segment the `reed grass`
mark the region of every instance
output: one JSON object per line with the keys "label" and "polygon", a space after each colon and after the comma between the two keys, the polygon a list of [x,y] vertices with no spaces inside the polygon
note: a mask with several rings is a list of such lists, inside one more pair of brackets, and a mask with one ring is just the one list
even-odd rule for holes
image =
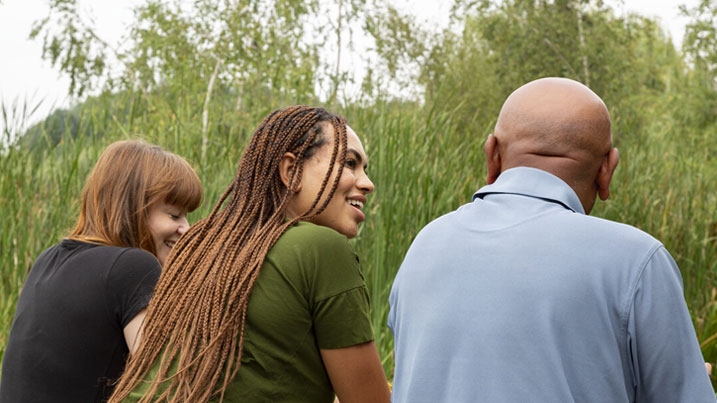
{"label": "reed grass", "polygon": [[389,377],[392,373],[393,361],[393,338],[386,324],[388,313],[388,297],[393,280],[405,253],[414,237],[425,224],[468,201],[480,180],[482,170],[482,136],[462,132],[454,126],[450,114],[443,112],[425,113],[418,107],[409,112],[402,111],[396,112],[386,105],[367,110],[345,111],[349,122],[363,139],[370,165],[369,174],[377,188],[367,204],[367,219],[357,240],[357,251],[362,260],[373,306],[373,321],[377,345]]}
{"label": "reed grass", "polygon": [[[210,110],[210,141],[205,159],[198,151],[201,145],[200,109],[175,106],[162,99],[144,100],[137,94],[102,100],[79,112],[79,126],[92,135],[67,138],[53,145],[48,132],[43,143],[32,147],[9,147],[0,156],[0,360],[7,340],[18,294],[30,266],[41,251],[60,240],[74,221],[84,180],[101,151],[111,142],[123,138],[142,138],[186,157],[195,167],[206,189],[205,203],[189,217],[191,222],[207,214],[234,176],[243,146],[263,115],[276,106],[237,115],[231,108]],[[484,184],[485,172],[482,145],[494,122],[486,122],[483,132],[466,132],[454,119],[454,113],[432,105],[379,103],[369,108],[350,106],[341,111],[362,139],[369,158],[369,174],[377,187],[366,206],[367,220],[355,241],[371,296],[376,340],[388,377],[393,376],[392,337],[387,327],[388,296],[394,276],[414,236],[428,222],[470,201],[472,193]],[[614,179],[611,200],[597,204],[593,214],[637,226],[662,240],[678,262],[684,278],[685,294],[707,362],[717,363],[717,193],[716,133],[713,128],[686,134],[680,124],[667,118],[656,120],[640,138],[616,132],[616,140],[621,150],[621,162]]]}

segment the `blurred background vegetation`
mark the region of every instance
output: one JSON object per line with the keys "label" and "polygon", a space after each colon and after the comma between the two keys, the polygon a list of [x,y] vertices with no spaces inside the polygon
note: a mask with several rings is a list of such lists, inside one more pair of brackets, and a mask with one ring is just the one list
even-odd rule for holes
{"label": "blurred background vegetation", "polygon": [[[606,101],[612,115],[615,143],[622,153],[609,202],[598,203],[593,214],[637,226],[662,240],[682,269],[685,293],[706,361],[717,363],[717,85],[717,1],[707,0],[681,11],[689,20],[681,47],[677,49],[655,21],[637,14],[617,15],[611,7],[598,0],[516,0],[494,1],[454,0],[448,27],[428,27],[382,0],[148,0],[137,7],[123,50],[100,39],[90,22],[80,17],[75,0],[52,0],[50,14],[33,26],[33,37],[44,44],[44,58],[70,79],[70,92],[77,100],[73,107],[58,110],[24,130],[38,106],[20,102],[0,105],[0,118],[6,124],[0,139],[0,359],[5,346],[18,295],[26,275],[38,253],[60,240],[74,221],[83,181],[102,150],[115,139],[142,138],[186,157],[195,167],[207,190],[204,205],[189,217],[193,221],[207,214],[234,175],[244,144],[262,117],[275,108],[297,103],[323,106],[346,117],[365,144],[376,189],[366,206],[368,219],[355,242],[371,292],[376,340],[389,378],[393,374],[392,337],[386,325],[389,286],[411,241],[424,224],[466,202],[485,179],[482,145],[507,94],[527,81],[544,76],[564,76],[586,83]],[[346,61],[359,36],[370,45],[360,55],[368,65],[360,82],[346,72]]]}

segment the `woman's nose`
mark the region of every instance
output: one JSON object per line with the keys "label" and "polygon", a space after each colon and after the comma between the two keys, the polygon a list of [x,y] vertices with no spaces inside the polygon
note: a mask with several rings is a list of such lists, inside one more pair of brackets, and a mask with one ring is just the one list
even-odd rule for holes
{"label": "woman's nose", "polygon": [[361,189],[367,194],[373,192],[375,188],[374,184],[366,173],[364,173],[359,179],[357,183],[357,186]]}
{"label": "woman's nose", "polygon": [[182,218],[179,224],[177,231],[180,235],[182,235],[187,232],[190,226],[186,217],[185,217],[183,218]]}

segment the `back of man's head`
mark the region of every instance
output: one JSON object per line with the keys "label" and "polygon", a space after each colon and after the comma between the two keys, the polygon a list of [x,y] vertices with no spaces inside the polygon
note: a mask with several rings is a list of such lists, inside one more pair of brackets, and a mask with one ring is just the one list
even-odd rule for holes
{"label": "back of man's head", "polygon": [[486,154],[488,158],[488,182],[492,184],[501,172],[514,167],[525,166],[541,169],[560,177],[576,191],[587,213],[591,210],[597,194],[604,200],[609,196],[609,183],[617,163],[617,150],[612,148],[611,126],[609,113],[603,101],[591,89],[576,81],[564,78],[549,77],[532,81],[515,90],[506,100],[500,112],[494,132],[486,143]]}

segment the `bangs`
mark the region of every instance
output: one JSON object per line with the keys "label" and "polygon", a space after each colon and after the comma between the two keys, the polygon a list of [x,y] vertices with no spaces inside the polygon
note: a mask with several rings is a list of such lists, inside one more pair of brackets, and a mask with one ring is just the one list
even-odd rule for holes
{"label": "bangs", "polygon": [[182,158],[172,154],[169,154],[158,175],[157,187],[150,203],[151,204],[155,201],[162,200],[166,203],[183,208],[190,212],[196,210],[201,204],[203,197],[203,190],[201,182],[196,173],[189,164]]}
{"label": "bangs", "polygon": [[181,177],[181,179],[175,182],[165,197],[165,202],[174,205],[187,209],[187,211],[191,212],[197,209],[201,204],[203,196],[203,190],[200,182],[196,174],[194,178],[187,176]]}

